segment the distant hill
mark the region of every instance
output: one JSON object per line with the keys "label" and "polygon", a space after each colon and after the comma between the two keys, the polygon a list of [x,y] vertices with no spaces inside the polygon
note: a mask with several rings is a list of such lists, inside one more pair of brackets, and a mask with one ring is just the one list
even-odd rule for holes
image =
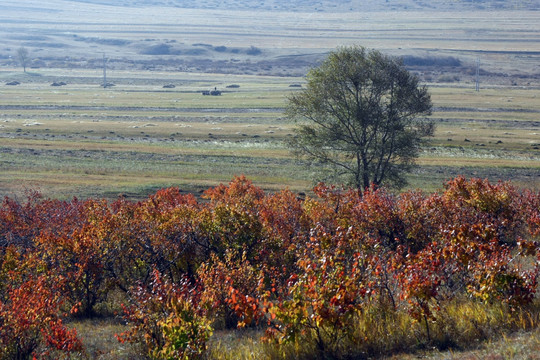
{"label": "distant hill", "polygon": [[109,70],[142,70],[229,73],[255,75],[302,76],[337,46],[355,44],[381,50],[389,54],[403,57],[404,62],[427,81],[469,82],[476,75],[476,60],[481,57],[483,74],[489,73],[493,83],[537,84],[540,41],[540,0],[113,0],[0,0],[0,68],[20,68],[17,50],[22,47],[27,49],[31,57],[30,69],[63,68],[101,69],[106,54]]}
{"label": "distant hill", "polygon": [[[326,11],[340,12],[347,11],[375,11],[408,10],[465,10],[469,9],[504,10],[518,9],[523,10],[540,10],[540,0],[336,0],[233,0],[116,0],[113,5],[132,7],[164,6],[181,8],[233,10],[269,10],[295,12]],[[75,2],[80,2],[107,5],[112,5],[110,0],[71,0]]]}

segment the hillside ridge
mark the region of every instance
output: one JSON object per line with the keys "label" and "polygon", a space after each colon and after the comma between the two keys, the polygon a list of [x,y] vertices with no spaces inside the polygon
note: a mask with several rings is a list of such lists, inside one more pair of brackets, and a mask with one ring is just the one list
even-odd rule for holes
{"label": "hillside ridge", "polygon": [[[294,0],[290,1],[276,0],[263,0],[257,1],[243,0],[124,0],[117,0],[115,6],[140,7],[149,7],[153,6],[201,9],[240,10],[270,10],[294,12],[299,11],[337,12],[350,11],[381,11],[404,10],[451,10],[455,11],[472,9],[479,10],[483,9],[490,10],[540,10],[540,0],[455,0],[451,1],[443,0],[361,0],[342,0],[338,2],[334,0]],[[111,5],[111,1],[103,0],[71,0],[72,2],[87,3],[103,5]]]}

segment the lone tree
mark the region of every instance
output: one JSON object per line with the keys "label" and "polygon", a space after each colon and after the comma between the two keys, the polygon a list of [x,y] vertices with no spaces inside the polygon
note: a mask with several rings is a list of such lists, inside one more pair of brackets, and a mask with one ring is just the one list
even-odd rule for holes
{"label": "lone tree", "polygon": [[26,68],[28,64],[29,60],[29,55],[28,50],[24,47],[20,47],[17,51],[17,56],[19,60],[20,64],[23,68],[24,72],[26,72]]}
{"label": "lone tree", "polygon": [[384,55],[377,51],[355,46],[338,48],[320,66],[309,71],[307,77],[307,85],[303,90],[290,96],[286,114],[298,123],[295,136],[290,143],[293,152],[315,162],[318,168],[326,173],[327,180],[332,179],[355,187],[362,191],[372,184],[379,185],[385,183],[399,187],[405,184],[404,174],[411,169],[425,137],[434,135],[434,124],[423,117],[431,114],[432,102],[426,87],[420,85],[417,77],[407,71],[399,59]]}

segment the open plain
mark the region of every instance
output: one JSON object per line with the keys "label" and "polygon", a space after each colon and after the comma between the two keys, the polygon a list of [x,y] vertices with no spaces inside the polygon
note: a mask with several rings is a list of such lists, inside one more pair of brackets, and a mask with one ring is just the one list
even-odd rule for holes
{"label": "open plain", "polygon": [[[163,83],[177,83],[175,89],[164,89],[157,84],[125,85],[111,76],[116,87],[103,89],[96,85],[75,82],[66,76],[57,77],[70,84],[57,88],[51,87],[48,81],[25,83],[24,78],[36,75],[19,75],[22,85],[3,88],[0,102],[1,166],[0,189],[4,195],[23,192],[25,188],[38,188],[47,196],[66,198],[74,196],[114,198],[120,194],[137,198],[163,187],[176,185],[187,191],[194,192],[231,179],[234,175],[245,174],[266,189],[273,190],[286,186],[296,191],[307,191],[311,186],[309,168],[289,154],[285,142],[293,133],[293,125],[282,116],[287,94],[298,89],[290,86],[303,83],[301,78],[288,77],[169,73]],[[411,186],[432,190],[441,186],[444,180],[460,174],[491,179],[512,180],[521,186],[537,187],[540,181],[540,141],[538,89],[488,88],[477,92],[470,88],[445,85],[438,85],[431,90],[435,108],[433,117],[437,124],[437,133],[418,161],[419,167],[410,177]],[[223,89],[222,96],[203,96],[201,91],[215,87]],[[136,79],[141,72],[116,72],[125,79]],[[53,77],[63,70],[40,71],[39,77]],[[82,78],[81,70],[69,70],[72,75]]]}
{"label": "open plain", "polygon": [[[410,175],[410,186],[431,190],[440,188],[445,180],[459,175],[514,181],[517,185],[538,188],[540,181],[540,60],[540,24],[535,2],[521,2],[513,7],[489,2],[480,7],[458,1],[452,6],[424,7],[420,1],[398,1],[386,7],[377,2],[366,2],[364,8],[351,1],[334,8],[327,1],[313,7],[303,2],[294,9],[267,3],[258,9],[244,2],[199,5],[188,9],[172,2],[128,3],[110,6],[97,2],[48,1],[46,5],[36,1],[3,2],[0,13],[2,44],[0,48],[0,195],[18,194],[29,188],[37,188],[46,195],[61,198],[99,196],[113,198],[121,194],[137,198],[163,187],[175,185],[192,192],[229,180],[236,174],[245,174],[266,190],[287,186],[296,191],[308,191],[313,184],[309,168],[289,154],[285,143],[295,127],[282,116],[289,92],[301,90],[304,73],[338,45],[358,44],[403,57],[404,63],[430,87],[434,105],[433,118],[437,125],[436,135],[420,157],[418,169]],[[16,52],[21,46],[28,50],[28,70],[23,72]],[[222,96],[202,96],[203,91],[220,89]],[[475,91],[477,60],[479,71],[480,91]],[[103,80],[113,85],[103,89]],[[20,85],[5,85],[16,80]]]}

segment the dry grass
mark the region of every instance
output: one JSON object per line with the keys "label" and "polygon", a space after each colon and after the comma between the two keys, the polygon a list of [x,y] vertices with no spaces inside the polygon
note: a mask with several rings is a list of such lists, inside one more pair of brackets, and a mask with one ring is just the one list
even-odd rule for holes
{"label": "dry grass", "polygon": [[[540,342],[538,306],[524,311],[513,312],[498,305],[486,305],[469,302],[456,302],[446,306],[438,315],[438,320],[430,325],[432,340],[427,341],[424,326],[412,320],[405,314],[369,309],[361,316],[351,339],[343,347],[340,354],[341,358],[404,359],[424,358],[438,359],[539,359]],[[211,340],[208,359],[315,359],[318,355],[315,346],[308,340],[299,339],[295,344],[280,346],[265,343],[258,340],[264,331],[243,330],[233,331],[217,332]]]}
{"label": "dry grass", "polygon": [[523,110],[527,111],[534,110],[540,110],[540,89],[529,89],[506,87],[495,87],[483,88],[478,92],[474,91],[474,86],[466,87],[436,87],[432,86],[430,90],[435,106],[441,107],[460,108],[483,109],[510,109],[519,116],[520,114],[519,110]]}
{"label": "dry grass", "polygon": [[145,359],[140,355],[136,345],[132,345],[127,343],[122,344],[117,341],[115,335],[125,331],[129,328],[113,319],[98,319],[96,320],[84,320],[73,322],[71,327],[75,328],[85,347],[85,353],[81,357],[82,359],[111,360],[130,360]]}
{"label": "dry grass", "polygon": [[[3,170],[0,174],[0,195],[20,195],[25,187],[39,188],[48,196],[63,198],[97,196],[115,197],[121,193],[140,198],[161,187],[180,185],[184,190],[196,192],[229,180],[235,175],[245,174],[267,191],[287,187],[297,191],[308,191],[312,186],[311,171],[293,158],[283,142],[293,134],[294,124],[286,121],[281,111],[288,92],[296,90],[288,85],[300,79],[277,77],[231,76],[230,81],[241,85],[220,97],[202,96],[193,89],[210,82],[216,75],[216,81],[225,83],[223,75],[175,73],[184,81],[171,91],[157,90],[157,85],[125,85],[113,90],[96,89],[94,85],[81,82],[59,89],[53,89],[43,80],[17,88],[7,88],[0,102],[0,106],[20,105],[19,109],[8,108],[0,114],[0,162]],[[441,108],[453,103],[462,106],[450,111],[435,111],[434,116],[438,130],[419,160],[420,172],[410,175],[412,189],[421,187],[428,191],[439,189],[444,180],[460,175],[487,177],[492,181],[513,179],[520,186],[537,188],[540,184],[535,174],[540,166],[540,132],[535,124],[537,90],[493,89],[479,92],[455,87],[432,88],[434,107]],[[490,108],[492,99],[504,99],[512,97],[513,103],[504,102],[497,111],[475,111],[479,108]],[[126,78],[147,79],[151,72],[122,72]],[[88,70],[73,70],[70,75],[78,79],[88,75]]]}
{"label": "dry grass", "polygon": [[518,360],[536,360],[540,359],[540,330],[536,329],[529,332],[518,332],[507,335],[503,335],[498,338],[483,342],[470,344],[473,350],[456,350],[440,351],[436,350],[421,352],[417,354],[400,354],[387,357],[388,360],[409,360],[421,358],[425,359],[442,360]]}

